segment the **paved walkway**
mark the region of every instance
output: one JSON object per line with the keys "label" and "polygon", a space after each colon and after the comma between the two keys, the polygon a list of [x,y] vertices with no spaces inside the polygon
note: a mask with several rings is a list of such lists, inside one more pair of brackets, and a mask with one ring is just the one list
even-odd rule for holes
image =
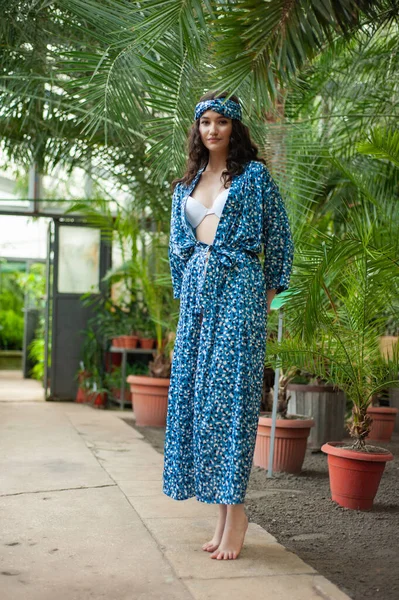
{"label": "paved walkway", "polygon": [[24,379],[21,371],[15,370],[0,370],[0,402],[19,402],[25,400],[31,401],[44,402],[44,389],[38,381],[31,379]]}
{"label": "paved walkway", "polygon": [[151,447],[139,433],[122,420],[126,412],[96,410],[90,407],[73,403],[25,402],[0,402],[0,512],[1,516],[0,585],[2,600],[208,600],[241,600],[259,598],[266,600],[349,600],[347,596],[294,554],[288,551],[260,526],[250,523],[243,548],[238,560],[216,561],[201,549],[201,544],[212,536],[218,506],[197,502],[195,498],[177,503],[162,493],[163,456]]}

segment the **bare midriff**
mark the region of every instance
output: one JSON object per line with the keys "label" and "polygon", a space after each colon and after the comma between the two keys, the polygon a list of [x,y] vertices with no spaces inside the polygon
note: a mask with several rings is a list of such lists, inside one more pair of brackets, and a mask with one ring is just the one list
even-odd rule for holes
{"label": "bare midriff", "polygon": [[[215,214],[210,214],[205,216],[201,223],[197,226],[196,231],[196,236],[197,240],[209,245],[213,243],[218,225],[220,218]],[[210,249],[208,249],[206,254],[205,267],[204,273],[206,273],[207,265],[210,253]]]}

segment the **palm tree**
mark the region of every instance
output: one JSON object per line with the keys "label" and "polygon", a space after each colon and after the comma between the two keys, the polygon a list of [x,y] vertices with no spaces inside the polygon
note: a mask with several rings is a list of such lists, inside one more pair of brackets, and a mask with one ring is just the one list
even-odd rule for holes
{"label": "palm tree", "polygon": [[[387,77],[388,69],[394,74],[397,67],[393,41],[397,28],[397,1],[366,2],[350,0],[334,0],[328,13],[323,1],[288,3],[284,0],[230,3],[213,1],[188,3],[177,0],[159,3],[153,0],[145,0],[136,7],[126,0],[65,0],[61,3],[34,5],[27,15],[21,11],[22,0],[12,0],[2,25],[8,46],[2,57],[5,101],[10,108],[22,99],[27,113],[34,99],[50,108],[53,116],[60,110],[74,117],[71,122],[80,130],[75,137],[90,146],[103,142],[123,148],[135,146],[138,140],[147,143],[147,156],[153,166],[152,176],[159,182],[164,181],[171,162],[181,171],[184,163],[183,147],[187,128],[192,120],[193,105],[205,88],[225,88],[240,94],[249,124],[261,146],[270,127],[265,121],[268,115],[282,116],[277,107],[284,103],[284,121],[281,125],[294,127],[291,138],[301,132],[295,126],[295,114],[301,120],[306,116],[330,124],[340,116],[333,114],[334,91],[347,89],[339,84],[348,73],[349,90],[353,90],[355,81],[348,72],[364,68],[376,89],[390,88],[376,96],[366,89],[362,102],[371,109],[363,116],[350,115],[353,130],[359,130],[358,121],[367,120],[377,106],[392,96],[394,78]],[[30,60],[29,86],[21,66],[32,56],[39,57],[38,66]],[[378,41],[380,53],[362,62],[374,40]],[[337,54],[341,58],[345,71],[329,71]],[[358,109],[362,101],[358,94],[347,99],[352,103],[343,114],[348,115],[356,99]],[[314,103],[320,91],[322,95],[321,117]],[[64,132],[68,130],[71,118],[63,120]],[[295,146],[287,154],[295,159]],[[45,24],[46,36],[39,39]],[[308,181],[303,177],[303,188]]]}
{"label": "palm tree", "polygon": [[[361,69],[361,60],[374,40],[379,40],[381,58],[397,31],[397,2],[356,2],[352,0],[339,0],[331,3],[331,12],[326,11],[324,2],[307,3],[278,0],[268,3],[243,1],[235,3],[170,0],[160,3],[153,0],[145,0],[136,7],[123,0],[109,0],[106,4],[99,0],[68,0],[61,4],[78,31],[85,31],[98,45],[90,54],[76,49],[67,54],[59,52],[58,71],[66,76],[65,87],[79,96],[79,107],[87,114],[81,118],[86,131],[92,135],[103,126],[109,136],[113,136],[128,144],[134,143],[137,133],[144,133],[149,144],[148,157],[154,165],[154,176],[161,182],[171,159],[179,171],[184,167],[183,147],[187,128],[192,120],[193,107],[202,91],[209,88],[228,89],[240,95],[247,120],[261,144],[269,128],[265,124],[265,118],[272,113],[278,115],[277,107],[283,102],[285,106],[285,124],[293,124],[295,112],[304,108],[303,101],[314,98],[321,86],[329,84],[328,95],[322,105],[325,120],[334,107],[327,102],[347,72],[334,72],[331,82],[329,68],[335,55],[341,55],[341,61]],[[369,76],[390,85],[384,75],[395,61],[392,51],[384,69],[377,54],[368,66]],[[376,97],[370,107],[370,114],[379,102]],[[370,91],[362,100],[370,100]],[[308,114],[314,108],[308,105]],[[288,96],[280,90],[288,90]]]}
{"label": "palm tree", "polygon": [[[290,333],[280,344],[272,340],[268,348],[269,360],[282,366],[284,370],[295,367],[311,372],[343,389],[353,404],[350,433],[354,440],[353,449],[367,450],[365,439],[369,433],[371,422],[367,409],[373,398],[381,389],[399,384],[399,352],[394,355],[389,369],[382,364],[379,340],[385,329],[387,306],[392,314],[399,295],[399,241],[397,235],[399,227],[399,212],[395,206],[393,211],[391,199],[380,200],[377,211],[377,201],[360,187],[357,205],[351,207],[345,233],[340,237],[318,231],[318,237],[298,248],[297,269],[294,279],[295,294],[287,307],[287,329]],[[396,166],[399,161],[399,136],[397,132],[377,130],[372,132],[368,141],[359,145],[358,151],[375,157],[381,168],[387,160]],[[358,176],[352,172],[352,180],[356,182]]]}
{"label": "palm tree", "polygon": [[[0,51],[0,146],[2,158],[7,165],[12,164],[27,170],[34,165],[39,175],[53,174],[60,166],[70,173],[77,165],[84,170],[98,183],[106,197],[103,182],[112,176],[115,190],[129,191],[136,200],[136,206],[154,205],[154,180],[148,165],[144,164],[146,137],[139,131],[131,133],[129,146],[121,144],[118,136],[111,135],[108,128],[109,118],[100,117],[95,132],[84,129],[87,116],[94,107],[80,102],[72,83],[73,78],[79,80],[81,89],[90,78],[84,65],[69,56],[72,49],[88,60],[91,55],[97,58],[107,49],[104,40],[94,38],[90,25],[80,20],[65,6],[54,3],[28,3],[21,0],[11,0],[4,9],[0,25],[0,32],[3,42]],[[156,191],[165,200],[166,185],[161,191],[158,184]],[[39,199],[43,206],[47,196],[44,190]],[[163,202],[160,207],[168,212],[167,203]],[[118,131],[116,120],[113,125],[114,130]],[[52,198],[53,203],[64,199]]]}

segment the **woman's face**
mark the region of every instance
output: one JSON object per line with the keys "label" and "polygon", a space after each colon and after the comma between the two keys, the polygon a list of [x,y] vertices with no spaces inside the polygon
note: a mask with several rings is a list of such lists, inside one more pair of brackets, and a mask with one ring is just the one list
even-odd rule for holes
{"label": "woman's face", "polygon": [[207,149],[212,152],[227,151],[232,131],[232,119],[225,116],[212,110],[208,110],[200,117],[199,130],[202,142]]}

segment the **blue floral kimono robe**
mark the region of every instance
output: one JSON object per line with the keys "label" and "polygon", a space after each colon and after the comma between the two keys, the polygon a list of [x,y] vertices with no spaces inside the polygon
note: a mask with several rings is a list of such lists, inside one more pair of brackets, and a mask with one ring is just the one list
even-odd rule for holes
{"label": "blue floral kimono robe", "polygon": [[[264,164],[258,161],[249,161],[242,174],[233,178],[212,245],[197,241],[195,234],[185,215],[185,204],[198,182],[205,167],[201,168],[190,185],[178,183],[173,193],[169,249],[169,257],[174,294],[174,298],[180,298],[180,310],[172,362],[164,452],[163,492],[174,499],[183,500],[195,496],[201,502],[230,504],[243,503],[253,460],[262,391],[267,331],[267,289],[276,289],[278,293],[288,288],[293,258],[293,243],[287,214],[277,187]],[[265,256],[264,266],[258,258],[263,243]]]}

